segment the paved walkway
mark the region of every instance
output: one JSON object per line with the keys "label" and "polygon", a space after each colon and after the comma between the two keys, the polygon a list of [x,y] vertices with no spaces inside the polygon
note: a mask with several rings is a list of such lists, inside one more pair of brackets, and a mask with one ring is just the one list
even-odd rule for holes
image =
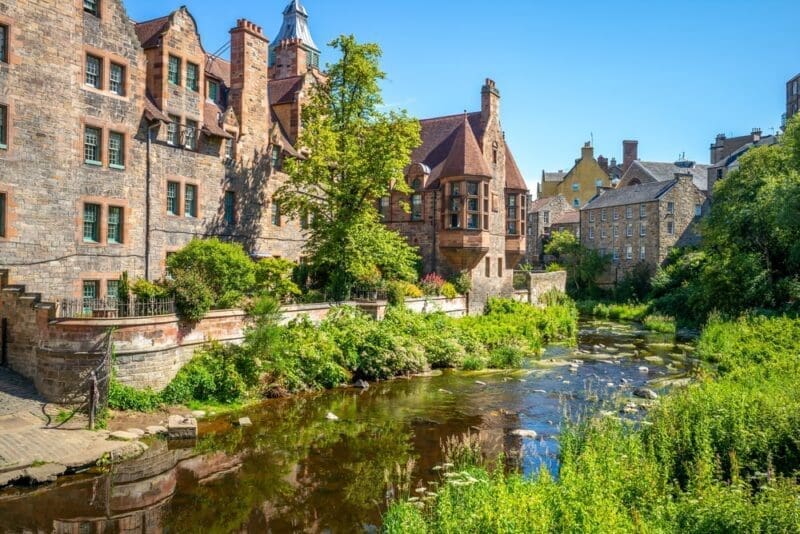
{"label": "paved walkway", "polygon": [[48,405],[29,381],[7,369],[0,367],[0,487],[18,478],[35,478],[36,465],[46,464],[58,467],[45,470],[50,475],[63,473],[68,468],[77,468],[92,464],[107,454],[114,460],[139,454],[145,447],[140,443],[109,440],[107,431],[94,432],[82,429],[55,427],[55,421],[45,415],[48,407],[52,413],[54,405]]}

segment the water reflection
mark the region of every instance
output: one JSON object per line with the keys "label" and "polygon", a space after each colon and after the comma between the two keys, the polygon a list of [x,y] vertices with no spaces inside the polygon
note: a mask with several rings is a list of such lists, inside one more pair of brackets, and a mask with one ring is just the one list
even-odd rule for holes
{"label": "water reflection", "polygon": [[[0,494],[0,531],[49,531],[61,533],[106,532],[283,532],[312,531],[351,532],[375,528],[385,507],[387,475],[412,458],[415,462],[414,479],[426,485],[438,477],[433,467],[442,462],[441,443],[449,437],[470,431],[478,433],[488,456],[503,454],[528,474],[544,466],[557,472],[558,433],[565,414],[573,417],[586,410],[615,409],[615,397],[658,376],[679,371],[681,347],[668,340],[648,338],[644,333],[619,325],[586,322],[582,329],[579,349],[550,348],[544,361],[524,371],[491,374],[447,373],[437,376],[377,384],[366,391],[341,390],[292,399],[270,401],[246,412],[254,426],[242,428],[231,425],[232,416],[201,424],[202,438],[193,449],[171,450],[164,441],[154,441],[144,456],[112,468],[109,473],[66,478],[55,485],[32,491],[10,490]],[[536,431],[535,440],[510,434],[514,428]],[[329,410],[340,418],[335,423],[324,419]],[[646,362],[648,373],[638,370]],[[582,363],[568,364],[578,357]]]}

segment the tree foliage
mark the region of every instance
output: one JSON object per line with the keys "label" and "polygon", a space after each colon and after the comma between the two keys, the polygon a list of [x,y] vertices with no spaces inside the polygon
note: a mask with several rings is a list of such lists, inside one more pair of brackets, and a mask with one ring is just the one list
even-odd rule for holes
{"label": "tree foliage", "polygon": [[603,271],[608,263],[608,259],[602,256],[597,252],[582,245],[577,237],[569,231],[552,232],[551,237],[544,250],[546,254],[555,256],[559,264],[566,268],[568,279],[568,286],[573,294],[580,295],[592,292],[596,287],[596,279]]}
{"label": "tree foliage", "polygon": [[343,297],[357,281],[371,282],[378,278],[413,278],[415,251],[401,238],[380,224],[376,202],[393,191],[409,194],[410,190],[404,180],[404,169],[409,164],[411,151],[420,143],[418,122],[402,111],[383,112],[379,82],[386,77],[378,65],[381,51],[377,44],[358,43],[353,36],[341,36],[329,44],[341,52],[341,59],[329,67],[327,81],[319,83],[312,91],[309,102],[303,107],[303,126],[298,143],[308,156],[288,161],[285,168],[290,177],[277,194],[277,199],[288,215],[306,217],[310,219],[310,238],[306,246],[315,273],[335,296]]}

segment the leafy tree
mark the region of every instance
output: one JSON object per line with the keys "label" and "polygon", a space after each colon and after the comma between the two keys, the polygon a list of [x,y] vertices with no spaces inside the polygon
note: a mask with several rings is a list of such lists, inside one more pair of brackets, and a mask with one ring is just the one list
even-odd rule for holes
{"label": "leafy tree", "polygon": [[297,296],[301,294],[301,290],[292,279],[293,271],[295,267],[294,263],[288,260],[281,258],[265,258],[256,263],[255,268],[255,278],[256,286],[259,290],[267,293],[280,301],[286,300],[289,297]]}
{"label": "leafy tree", "polygon": [[336,297],[345,297],[356,282],[373,282],[378,278],[414,278],[415,252],[400,236],[384,227],[379,220],[376,202],[393,191],[411,193],[404,179],[404,168],[410,163],[410,153],[420,142],[418,122],[403,112],[383,112],[379,81],[386,77],[378,65],[381,51],[377,44],[358,43],[353,36],[341,36],[329,44],[341,52],[341,60],[329,67],[327,81],[317,84],[303,110],[303,126],[298,143],[307,155],[304,159],[289,160],[284,168],[290,177],[277,194],[277,199],[288,215],[310,218],[310,238],[306,246],[314,272]]}
{"label": "leafy tree", "polygon": [[167,261],[167,271],[176,279],[184,272],[193,272],[208,286],[213,296],[213,305],[218,308],[226,308],[238,305],[242,296],[252,289],[255,283],[254,264],[240,244],[223,242],[216,238],[198,240],[193,240],[182,249],[169,257]]}
{"label": "leafy tree", "polygon": [[596,280],[608,264],[608,259],[593,250],[583,246],[575,235],[568,231],[552,232],[551,237],[544,250],[546,254],[555,256],[560,264],[567,270],[568,284],[574,294],[583,294],[596,288]]}

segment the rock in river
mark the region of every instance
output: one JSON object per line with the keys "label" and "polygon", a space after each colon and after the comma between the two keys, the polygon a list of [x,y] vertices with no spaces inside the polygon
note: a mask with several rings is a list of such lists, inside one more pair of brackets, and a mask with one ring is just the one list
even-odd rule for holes
{"label": "rock in river", "polygon": [[515,429],[510,432],[511,435],[517,436],[525,438],[529,438],[533,439],[537,437],[537,433],[533,430],[521,429]]}
{"label": "rock in river", "polygon": [[364,380],[358,380],[352,385],[356,388],[361,389],[368,389],[369,387],[369,383]]}
{"label": "rock in river", "polygon": [[331,421],[335,421],[339,419],[340,418],[331,412],[328,412],[325,417],[326,419]]}
{"label": "rock in river", "polygon": [[634,391],[634,395],[641,398],[654,400],[658,398],[658,394],[651,389],[647,388],[636,388]]}

